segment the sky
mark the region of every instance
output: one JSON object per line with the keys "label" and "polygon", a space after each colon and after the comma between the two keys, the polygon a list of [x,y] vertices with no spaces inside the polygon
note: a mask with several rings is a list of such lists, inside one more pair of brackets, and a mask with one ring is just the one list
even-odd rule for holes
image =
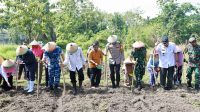
{"label": "sky", "polygon": [[[89,0],[93,2],[94,6],[103,11],[110,13],[118,12],[121,13],[132,10],[135,11],[137,10],[142,11],[142,17],[146,18],[148,15],[151,18],[156,17],[159,13],[160,11],[158,6],[156,2],[158,0]],[[188,2],[194,4],[192,5],[196,5],[199,4],[200,7],[200,1],[200,0],[178,0],[179,3],[183,3]],[[60,0],[48,0],[52,3]],[[1,7],[2,7],[1,3],[0,6]]]}
{"label": "sky", "polygon": [[[135,11],[136,10],[142,10],[143,14],[141,15],[146,18],[148,15],[151,18],[156,17],[159,13],[160,11],[158,6],[156,2],[158,0],[90,0],[94,3],[95,7],[96,7],[101,10],[109,13],[120,12],[125,12],[131,10]],[[180,3],[188,2],[193,4],[194,5],[200,4],[200,0],[178,0],[179,4]]]}

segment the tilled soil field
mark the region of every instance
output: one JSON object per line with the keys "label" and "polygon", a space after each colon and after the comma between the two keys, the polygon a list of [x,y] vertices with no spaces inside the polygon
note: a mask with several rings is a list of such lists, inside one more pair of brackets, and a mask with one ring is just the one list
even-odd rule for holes
{"label": "tilled soil field", "polygon": [[133,90],[135,91],[131,92],[130,88],[125,87],[121,86],[120,88],[113,89],[109,87],[108,89],[105,87],[101,87],[94,89],[92,89],[85,85],[83,91],[79,91],[79,93],[75,96],[71,94],[71,87],[68,85],[66,92],[66,94],[62,96],[61,88],[57,94],[53,93],[47,92],[44,87],[41,87],[40,90],[39,98],[37,98],[37,93],[29,94],[24,93],[23,89],[14,90],[7,92],[0,90],[0,111],[3,112],[145,112],[200,112],[200,94],[193,90],[188,90],[186,86],[184,85],[170,91],[165,91],[159,88],[153,92],[147,85],[142,91]]}

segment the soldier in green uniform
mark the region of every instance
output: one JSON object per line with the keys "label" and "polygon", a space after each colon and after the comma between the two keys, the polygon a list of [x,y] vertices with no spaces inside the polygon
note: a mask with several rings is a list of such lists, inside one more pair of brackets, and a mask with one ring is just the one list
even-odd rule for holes
{"label": "soldier in green uniform", "polygon": [[192,83],[191,85],[192,78],[192,74],[194,70],[195,74],[195,88],[198,92],[199,88],[199,75],[200,59],[200,45],[197,44],[196,39],[195,37],[192,37],[189,39],[189,43],[184,51],[184,53],[187,53],[189,57],[188,63],[187,74],[187,83],[189,88],[192,88]]}
{"label": "soldier in green uniform", "polygon": [[146,53],[146,49],[144,43],[141,42],[141,41],[137,41],[132,45],[133,47],[133,51],[131,53],[131,57],[135,60],[137,60],[137,63],[135,67],[136,67],[134,73],[135,71],[136,81],[136,86],[139,91],[142,89],[141,81],[143,77],[143,76],[145,73],[145,67]]}

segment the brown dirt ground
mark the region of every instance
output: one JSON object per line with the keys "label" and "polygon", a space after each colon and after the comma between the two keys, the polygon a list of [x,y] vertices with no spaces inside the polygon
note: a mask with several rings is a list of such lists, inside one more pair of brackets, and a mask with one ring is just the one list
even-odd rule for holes
{"label": "brown dirt ground", "polygon": [[0,90],[0,112],[137,112],[180,112],[200,112],[200,93],[198,93],[193,90],[188,90],[186,85],[181,86],[170,91],[164,91],[159,88],[155,91],[151,90],[147,84],[142,91],[139,92],[135,90],[131,92],[130,88],[125,87],[121,86],[120,88],[113,89],[109,87],[107,91],[107,87],[101,87],[97,89],[91,89],[88,85],[84,85],[84,91],[79,93],[75,96],[71,94],[71,86],[67,85],[66,89],[66,94],[62,97],[62,89],[60,89],[58,94],[54,94],[46,91],[43,85],[40,89],[39,99],[36,93],[30,94],[25,93],[22,88],[19,88],[18,91],[14,90],[7,92]]}

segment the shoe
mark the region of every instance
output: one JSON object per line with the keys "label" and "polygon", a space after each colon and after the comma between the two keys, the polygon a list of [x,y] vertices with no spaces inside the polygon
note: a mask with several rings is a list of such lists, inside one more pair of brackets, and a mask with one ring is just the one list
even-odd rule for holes
{"label": "shoe", "polygon": [[116,87],[119,87],[119,82],[117,82],[116,85]]}
{"label": "shoe", "polygon": [[171,90],[173,88],[171,87],[167,87],[169,86],[163,88],[166,90]]}
{"label": "shoe", "polygon": [[73,87],[72,91],[73,95],[76,95],[77,93],[76,83],[72,83]]}
{"label": "shoe", "polygon": [[113,80],[112,83],[112,88],[116,88],[115,82]]}
{"label": "shoe", "polygon": [[141,85],[138,85],[137,90],[140,91],[141,91],[142,87]]}
{"label": "shoe", "polygon": [[28,91],[30,86],[30,81],[28,81],[27,87],[24,88],[25,91]]}
{"label": "shoe", "polygon": [[34,81],[30,81],[30,86],[28,91],[26,92],[30,93],[33,92],[34,88]]}

